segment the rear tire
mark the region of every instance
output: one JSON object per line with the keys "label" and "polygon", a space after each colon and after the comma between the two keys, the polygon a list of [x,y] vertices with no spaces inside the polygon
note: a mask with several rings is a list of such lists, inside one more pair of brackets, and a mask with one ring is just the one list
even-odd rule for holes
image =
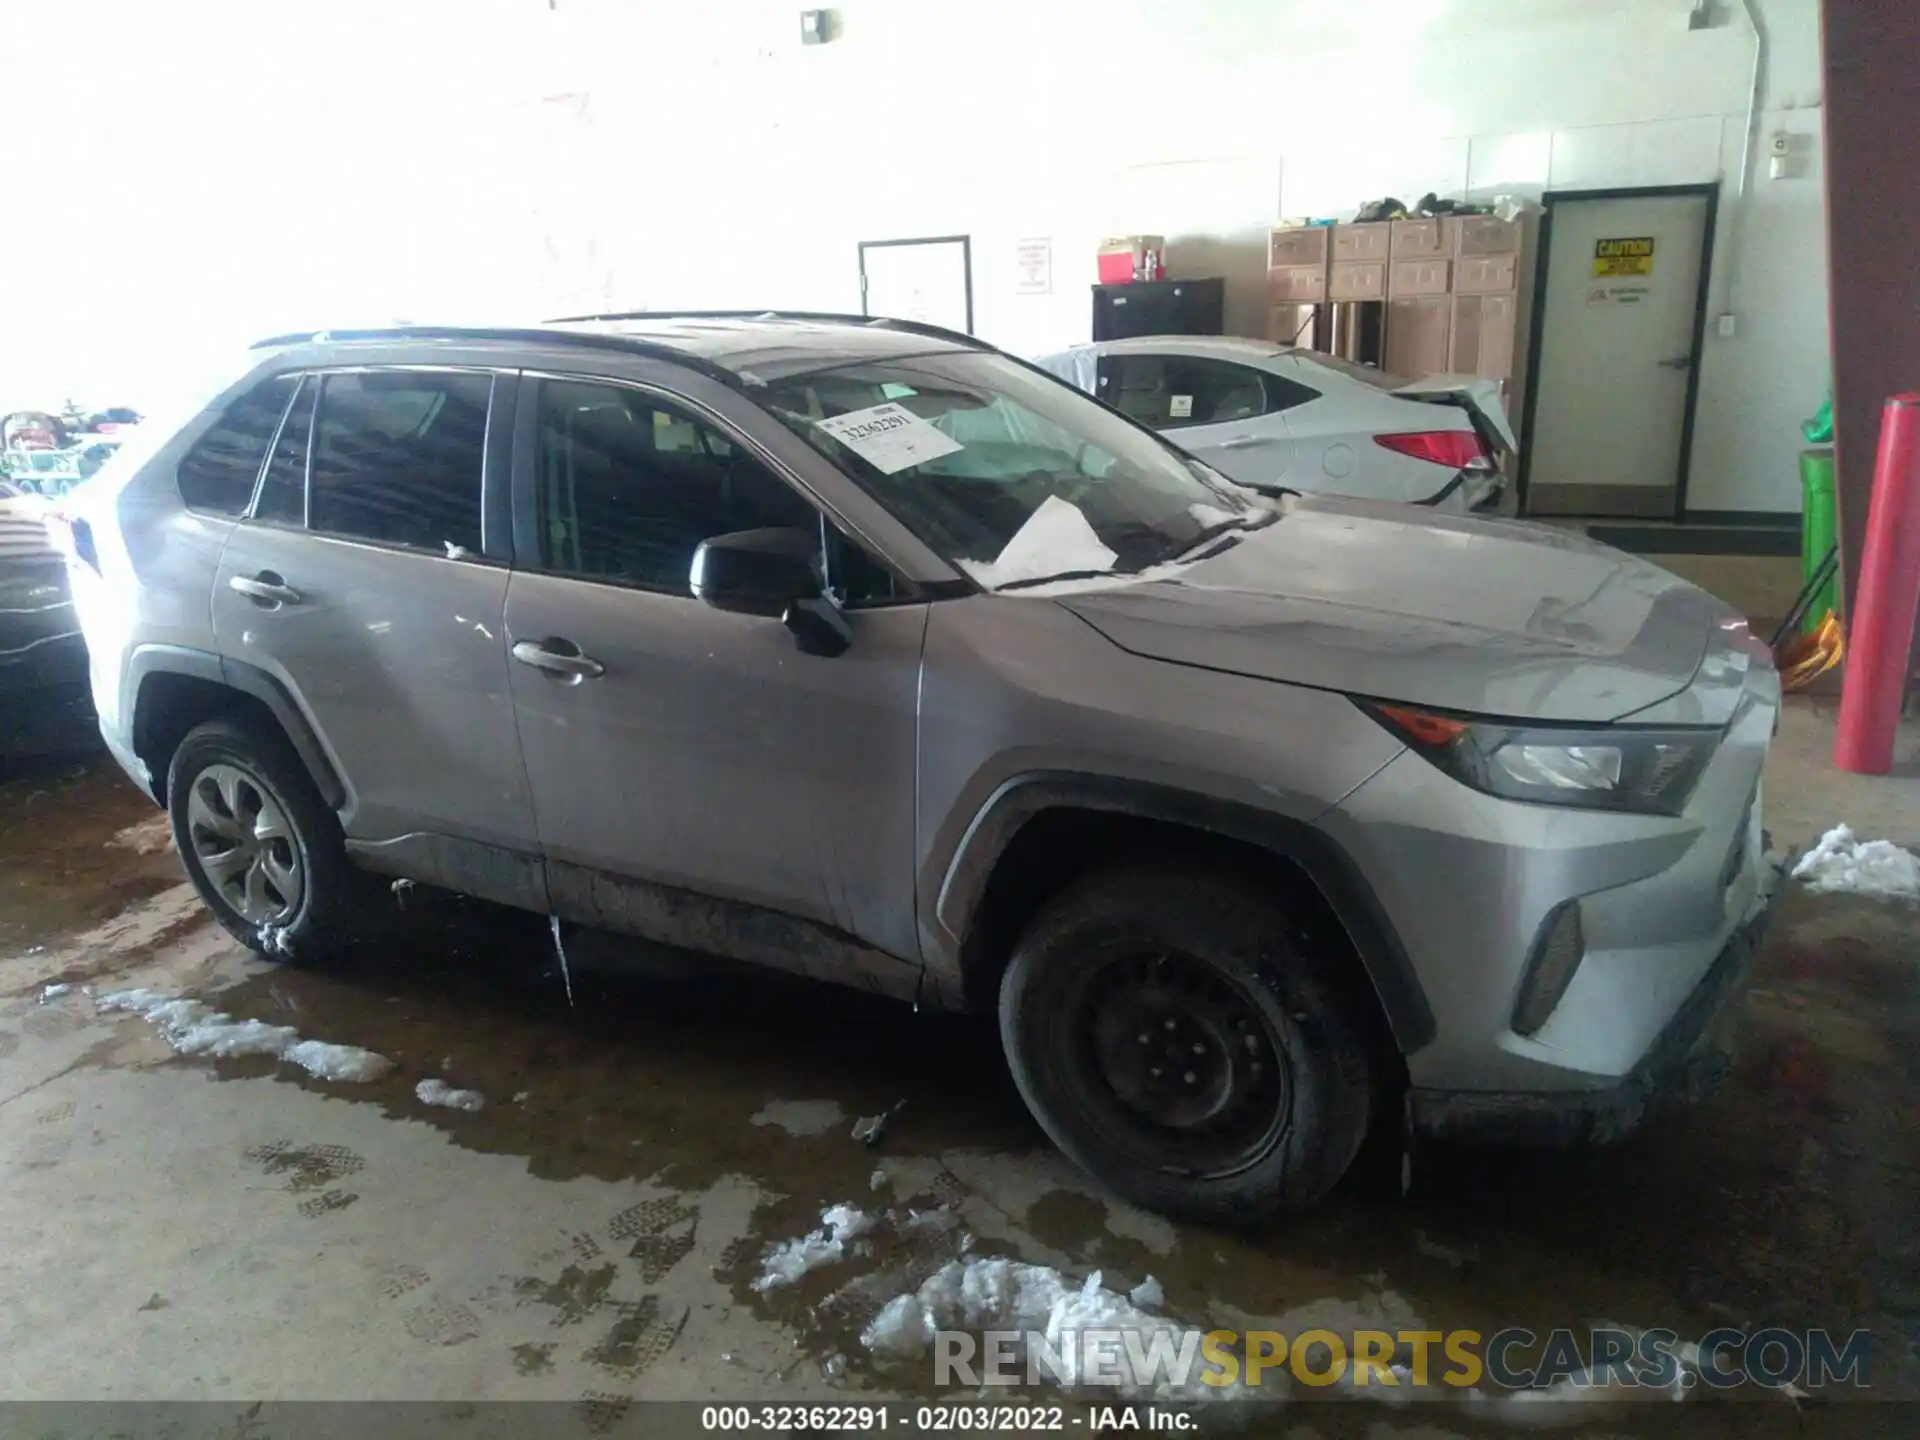
{"label": "rear tire", "polygon": [[1245,1224],[1322,1199],[1350,1166],[1367,1132],[1372,1099],[1368,1032],[1351,987],[1308,937],[1260,888],[1235,875],[1162,864],[1128,864],[1083,879],[1050,902],[1020,940],[1002,980],[999,1003],[1000,1032],[1015,1082],[1042,1128],[1066,1154],[1118,1194],[1150,1209],[1221,1223]]}
{"label": "rear tire", "polygon": [[190,879],[219,922],[241,942],[268,958],[285,960],[319,955],[336,947],[349,931],[353,873],[347,861],[338,819],[325,804],[290,744],[276,731],[244,718],[228,717],[203,723],[183,737],[169,767],[167,798],[173,837]]}

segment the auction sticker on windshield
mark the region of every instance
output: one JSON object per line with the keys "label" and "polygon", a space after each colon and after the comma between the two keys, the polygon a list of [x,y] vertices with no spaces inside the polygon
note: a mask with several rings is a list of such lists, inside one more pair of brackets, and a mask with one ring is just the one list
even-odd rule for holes
{"label": "auction sticker on windshield", "polygon": [[819,429],[848,447],[883,474],[891,474],[961,450],[960,444],[928,422],[893,401],[815,422]]}

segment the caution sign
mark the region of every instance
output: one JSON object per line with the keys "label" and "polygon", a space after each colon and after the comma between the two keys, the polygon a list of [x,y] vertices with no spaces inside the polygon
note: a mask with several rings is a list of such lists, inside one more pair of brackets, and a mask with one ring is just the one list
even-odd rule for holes
{"label": "caution sign", "polygon": [[1634,276],[1644,277],[1652,275],[1655,241],[1653,237],[1621,237],[1596,240],[1592,274],[1595,278]]}

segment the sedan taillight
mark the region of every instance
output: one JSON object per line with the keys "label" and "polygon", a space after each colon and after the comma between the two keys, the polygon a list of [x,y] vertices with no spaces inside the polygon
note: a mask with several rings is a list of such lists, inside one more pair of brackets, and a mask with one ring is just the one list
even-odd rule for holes
{"label": "sedan taillight", "polygon": [[1472,430],[1441,430],[1437,431],[1377,434],[1373,436],[1375,443],[1392,451],[1458,471],[1476,463],[1486,463],[1488,457],[1479,436]]}

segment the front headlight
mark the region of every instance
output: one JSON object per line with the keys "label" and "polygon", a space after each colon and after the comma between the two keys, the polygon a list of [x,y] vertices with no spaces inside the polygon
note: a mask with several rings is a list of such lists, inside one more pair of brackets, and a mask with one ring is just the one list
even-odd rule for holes
{"label": "front headlight", "polygon": [[1528,727],[1447,715],[1389,703],[1361,701],[1362,709],[1425,758],[1462,783],[1499,797],[1540,803],[1669,815],[1680,815],[1721,737],[1719,729],[1677,729]]}

